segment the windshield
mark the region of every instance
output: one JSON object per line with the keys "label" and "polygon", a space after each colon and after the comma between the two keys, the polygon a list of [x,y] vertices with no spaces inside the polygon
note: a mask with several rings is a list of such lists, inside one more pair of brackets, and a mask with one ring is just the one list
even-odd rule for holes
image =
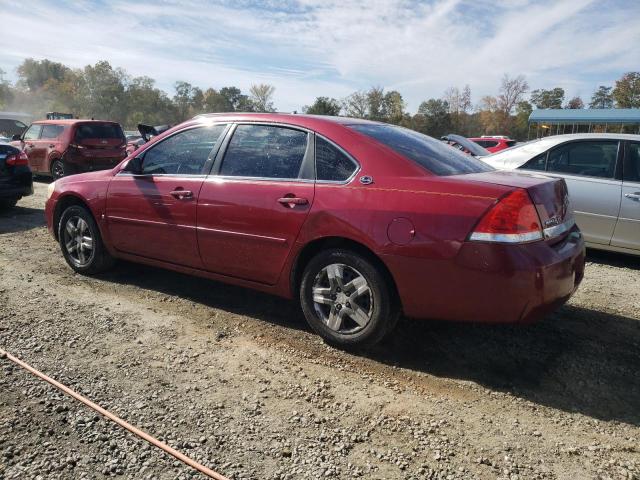
{"label": "windshield", "polygon": [[491,166],[469,155],[463,153],[440,141],[428,136],[406,128],[383,124],[354,124],[349,127],[374,139],[417,163],[429,171],[440,176],[457,175],[490,171],[494,170]]}

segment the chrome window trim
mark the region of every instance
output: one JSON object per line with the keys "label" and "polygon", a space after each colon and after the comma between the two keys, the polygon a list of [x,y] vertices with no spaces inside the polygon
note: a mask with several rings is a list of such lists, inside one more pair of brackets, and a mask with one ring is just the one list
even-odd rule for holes
{"label": "chrome window trim", "polygon": [[235,181],[233,180],[246,181],[285,182],[292,183],[315,183],[314,179],[308,179],[298,178],[294,179],[288,178],[264,177],[235,176],[223,175],[209,175],[207,179],[213,181],[222,179],[220,180]]}
{"label": "chrome window trim", "polygon": [[519,234],[496,234],[481,232],[473,232],[469,238],[472,241],[480,241],[504,243],[524,243],[542,240],[544,235],[539,231],[535,231]]}
{"label": "chrome window trim", "polygon": [[318,179],[317,169],[316,162],[316,152],[314,147],[314,165],[316,173],[315,178],[316,176],[315,182],[321,184],[345,185],[350,183],[357,175],[361,170],[361,166],[359,162],[350,154],[343,148],[339,145],[334,142],[321,134],[315,133],[316,136],[326,141],[332,145],[345,155],[356,167],[351,176],[346,179],[342,181],[336,180],[322,180]]}

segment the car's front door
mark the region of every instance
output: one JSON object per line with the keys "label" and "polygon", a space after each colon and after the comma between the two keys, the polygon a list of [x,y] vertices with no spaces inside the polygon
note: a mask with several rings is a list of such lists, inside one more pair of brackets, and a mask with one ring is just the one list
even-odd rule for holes
{"label": "car's front door", "polygon": [[41,147],[40,142],[40,136],[42,129],[42,124],[32,124],[25,132],[23,138],[22,137],[24,151],[27,155],[30,168],[36,172],[42,172],[44,167],[43,166],[46,150]]}
{"label": "car's front door", "polygon": [[611,244],[613,246],[637,250],[640,250],[640,142],[626,142],[626,146],[624,156],[623,175],[622,194],[621,200],[620,213]]}
{"label": "car's front door", "polygon": [[615,140],[588,140],[570,142],[556,147],[549,152],[547,160],[547,174],[564,178],[567,184],[571,203],[579,227],[582,231],[586,241],[591,243],[609,245],[612,237],[619,213],[622,181],[615,176],[619,153],[619,142]]}
{"label": "car's front door", "polygon": [[218,146],[218,142],[226,129],[225,125],[192,127],[178,132],[152,146],[141,154],[142,168],[138,175],[124,170],[119,172],[110,183],[108,191],[106,213],[110,238],[115,248],[122,252],[195,268],[202,268],[197,244],[196,229],[196,209],[199,193]]}
{"label": "car's front door", "polygon": [[312,134],[302,130],[277,125],[241,124],[235,127],[223,157],[221,151],[211,176],[203,184],[198,203],[198,241],[204,266],[209,271],[266,284],[275,284],[314,200]]}

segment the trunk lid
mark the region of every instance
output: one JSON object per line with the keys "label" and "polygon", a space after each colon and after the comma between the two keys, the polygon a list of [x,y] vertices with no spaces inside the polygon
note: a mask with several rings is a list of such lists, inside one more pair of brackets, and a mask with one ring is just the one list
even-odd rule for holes
{"label": "trunk lid", "polygon": [[561,178],[553,178],[542,175],[503,171],[494,171],[481,173],[464,175],[465,179],[476,182],[489,183],[526,189],[537,210],[546,238],[550,238],[560,236],[573,226],[574,222],[573,212],[570,204],[567,186],[565,180]]}

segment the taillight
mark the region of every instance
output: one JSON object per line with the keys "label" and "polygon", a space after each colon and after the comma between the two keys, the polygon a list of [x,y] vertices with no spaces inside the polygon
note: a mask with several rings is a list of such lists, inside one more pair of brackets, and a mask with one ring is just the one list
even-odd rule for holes
{"label": "taillight", "polygon": [[20,153],[8,156],[5,160],[6,165],[13,166],[28,166],[28,155],[24,152],[20,152]]}
{"label": "taillight", "polygon": [[540,220],[535,207],[525,189],[517,189],[504,197],[485,214],[470,236],[469,240],[508,243],[520,243],[541,240],[543,236]]}

